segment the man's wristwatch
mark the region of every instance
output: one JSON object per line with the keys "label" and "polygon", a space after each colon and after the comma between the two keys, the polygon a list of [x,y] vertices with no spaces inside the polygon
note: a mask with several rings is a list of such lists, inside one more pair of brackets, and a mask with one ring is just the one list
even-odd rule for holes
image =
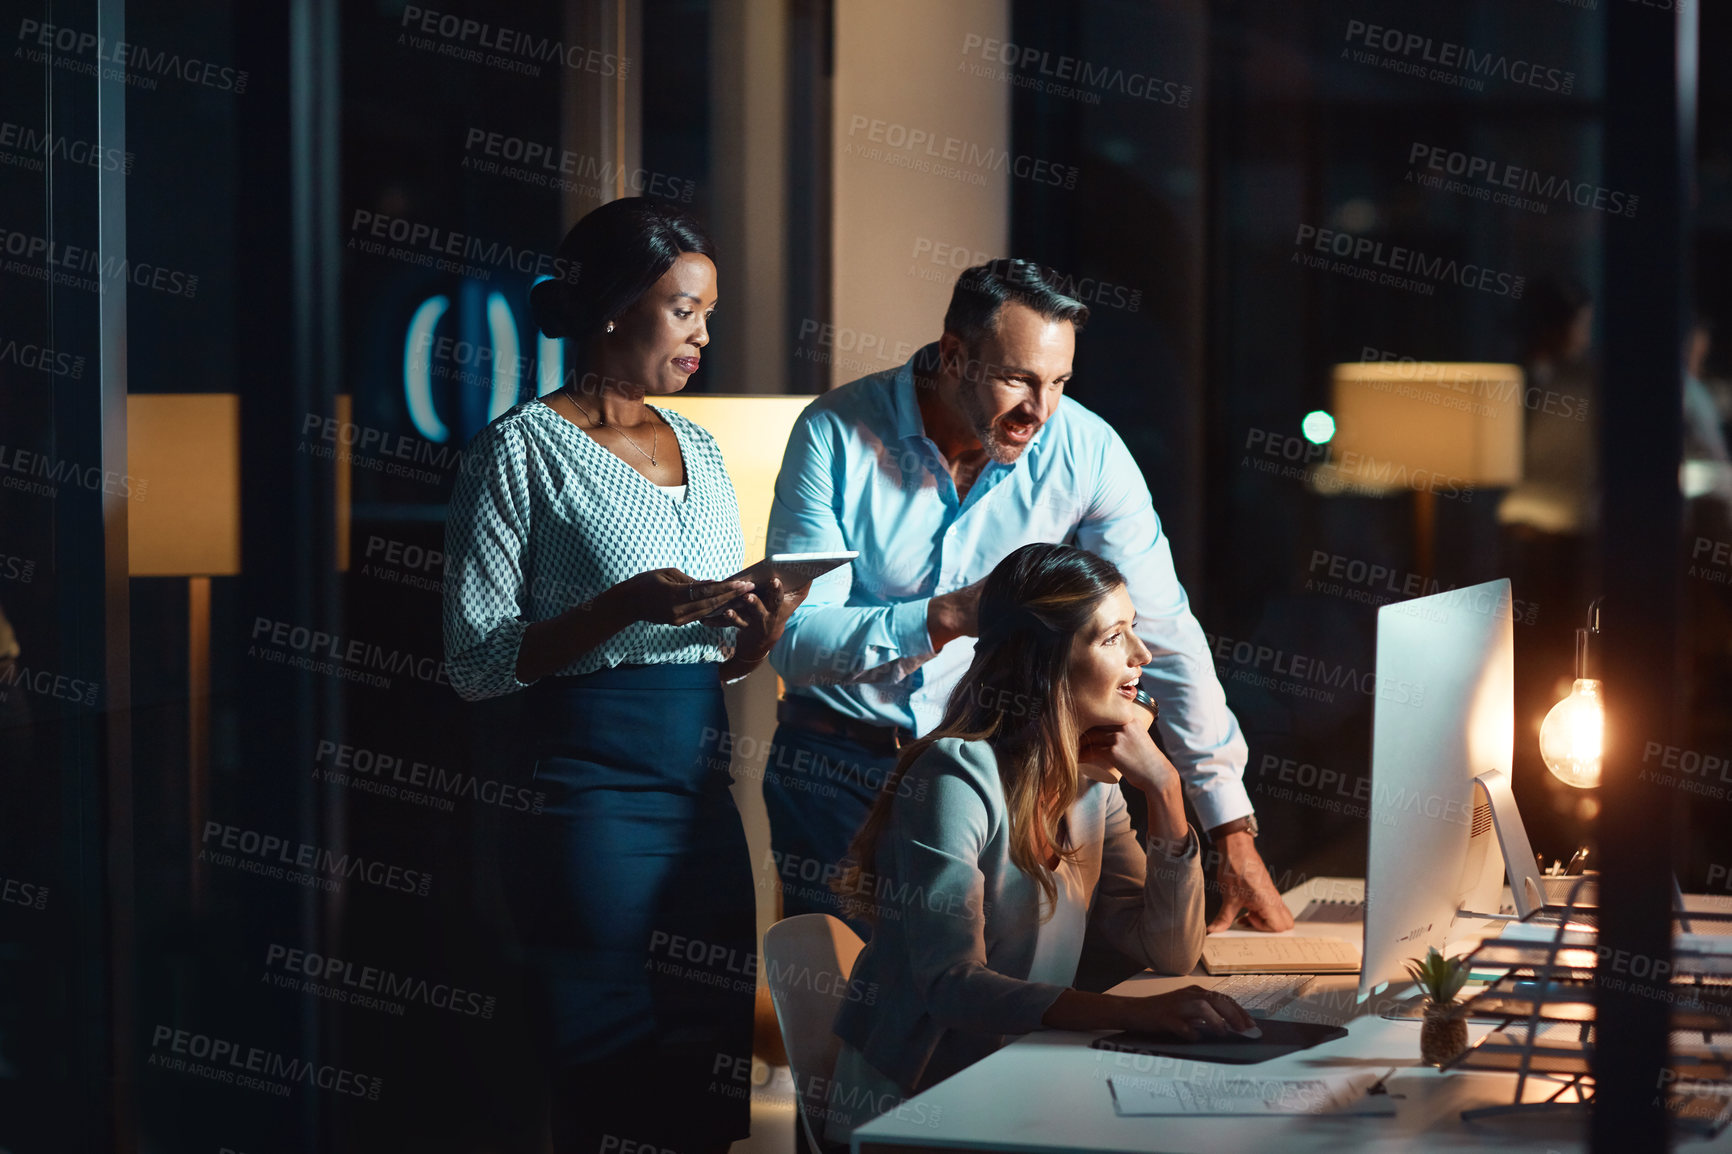
{"label": "man's wristwatch", "polygon": [[1241,832],[1249,832],[1254,839],[1260,834],[1259,825],[1254,814],[1249,814],[1230,821],[1208,831],[1208,836],[1212,842],[1218,841],[1230,834]]}

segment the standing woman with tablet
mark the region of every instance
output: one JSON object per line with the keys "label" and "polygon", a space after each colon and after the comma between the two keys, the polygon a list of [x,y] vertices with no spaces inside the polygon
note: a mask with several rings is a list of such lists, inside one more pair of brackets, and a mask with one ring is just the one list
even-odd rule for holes
{"label": "standing woman with tablet", "polygon": [[[1037,542],[1004,557],[984,581],[979,604],[980,640],[936,730],[905,748],[850,849],[853,864],[836,886],[850,912],[876,923],[850,977],[849,988],[876,994],[841,1003],[834,1030],[843,1042],[828,1100],[825,1140],[846,1142],[853,1128],[996,1050],[1009,1037],[1041,1029],[1149,1031],[1183,1036],[1253,1029],[1252,1019],[1230,997],[1194,986],[1149,998],[1094,994],[1072,988],[1085,928],[1092,924],[1120,951],[1159,972],[1189,974],[1200,956],[1205,932],[1203,879],[1196,836],[1186,819],[1179,775],[1147,732],[1154,716],[1137,701],[1138,681],[1151,654],[1134,631],[1135,613],[1120,570],[1087,550]],[[1121,776],[1148,800],[1148,839],[1140,844],[1116,781]]]}
{"label": "standing woman with tablet", "polygon": [[[743,829],[729,790],[721,684],[749,674],[774,645],[798,596],[782,598],[780,583],[725,579],[741,570],[742,545],[736,497],[713,438],[698,425],[645,399],[679,392],[699,366],[717,296],[712,247],[693,221],[671,206],[631,197],[596,208],[571,228],[557,254],[577,275],[537,283],[530,298],[541,333],[566,342],[567,381],[562,389],[510,409],[477,435],[467,450],[448,516],[444,630],[451,683],[470,701],[523,690],[528,758],[520,783],[546,796],[542,812],[518,815],[501,853],[505,887],[540,996],[532,1001],[552,1072],[552,1132],[556,1149],[594,1152],[605,1137],[687,1153],[722,1150],[749,1131],[749,1101],[710,1089],[717,1057],[750,1058],[754,994],[737,974],[755,972],[755,893]],[[672,946],[697,940],[727,964],[714,975]]]}

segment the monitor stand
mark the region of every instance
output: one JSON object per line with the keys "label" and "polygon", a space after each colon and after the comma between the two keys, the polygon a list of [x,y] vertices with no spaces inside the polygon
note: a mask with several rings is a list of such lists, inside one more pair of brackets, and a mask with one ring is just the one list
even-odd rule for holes
{"label": "monitor stand", "polygon": [[1535,857],[1512,793],[1509,775],[1493,768],[1475,776],[1476,787],[1484,792],[1490,807],[1498,845],[1502,852],[1517,919],[1525,920],[1546,906],[1546,897]]}
{"label": "monitor stand", "polygon": [[[1498,848],[1502,853],[1515,911],[1514,916],[1458,909],[1458,917],[1505,921],[1529,919],[1547,908],[1546,892],[1534,854],[1512,792],[1508,774],[1496,769],[1483,772],[1474,779],[1477,793],[1483,793],[1490,810]],[[1385,1019],[1401,1020],[1422,1018],[1427,999],[1421,994],[1398,1000],[1381,1014]],[[1469,1018],[1475,1021],[1504,1022],[1508,1015]]]}

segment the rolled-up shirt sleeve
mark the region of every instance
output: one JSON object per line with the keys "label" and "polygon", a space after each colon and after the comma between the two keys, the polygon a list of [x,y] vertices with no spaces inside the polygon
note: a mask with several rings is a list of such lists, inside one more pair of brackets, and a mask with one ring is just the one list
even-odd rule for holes
{"label": "rolled-up shirt sleeve", "polygon": [[528,688],[515,674],[521,642],[529,623],[524,617],[525,586],[522,561],[530,530],[530,503],[522,465],[526,447],[520,434],[511,428],[491,426],[476,437],[466,452],[450,504],[446,524],[446,570],[444,590],[444,634],[448,674],[457,694],[468,700],[479,700]]}
{"label": "rolled-up shirt sleeve", "polygon": [[[782,638],[770,654],[770,664],[789,685],[838,684],[878,678],[897,662],[928,657],[934,652],[927,629],[927,597],[886,605],[852,605],[853,565],[843,565],[814,580],[807,598],[791,615]],[[849,549],[838,504],[843,464],[833,413],[808,410],[794,426],[776,482],[768,535],[771,552],[829,552]]]}
{"label": "rolled-up shirt sleeve", "polygon": [[1154,655],[1144,670],[1143,686],[1160,703],[1159,729],[1205,831],[1254,811],[1242,779],[1249,752],[1210,658],[1207,640],[1175,572],[1171,551],[1140,470],[1121,439],[1110,431],[1090,506],[1076,532],[1076,543],[1114,563],[1124,573],[1137,617],[1136,632]]}

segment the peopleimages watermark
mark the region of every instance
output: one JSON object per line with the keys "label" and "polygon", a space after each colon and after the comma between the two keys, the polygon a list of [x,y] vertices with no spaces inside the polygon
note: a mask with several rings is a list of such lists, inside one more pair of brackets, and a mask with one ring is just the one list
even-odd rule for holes
{"label": "peopleimages watermark", "polygon": [[[497,377],[515,382],[520,388],[526,381],[539,381],[539,360],[536,356],[517,354],[502,357],[491,341],[477,342],[446,335],[436,336],[431,330],[417,330],[415,349],[428,359],[430,376],[434,380],[452,380],[462,385],[491,391]],[[577,368],[568,366],[562,372],[568,384],[577,372]]]}
{"label": "peopleimages watermark", "polygon": [[403,674],[431,684],[450,685],[448,669],[443,660],[335,634],[286,621],[256,615],[247,656],[317,672],[327,673],[386,689],[391,683],[389,674]]}
{"label": "peopleimages watermark", "polygon": [[[976,895],[956,890],[928,890],[924,885],[868,871],[860,871],[857,877],[857,900],[873,902],[878,919],[901,919],[910,908],[922,907],[930,913],[967,918],[983,917],[985,912]],[[797,892],[810,900],[836,901],[830,884],[842,877],[849,862],[828,862],[794,853],[771,849],[766,851],[763,865],[780,881],[785,892]]]}
{"label": "peopleimages watermark", "polygon": [[130,501],[143,501],[150,484],[147,479],[102,468],[99,464],[79,464],[74,461],[60,461],[41,452],[0,445],[0,486],[41,497],[57,497],[66,483],[111,497],[125,497]]}
{"label": "peopleimages watermark", "polygon": [[1232,679],[1332,701],[1334,696],[1327,689],[1343,688],[1395,704],[1423,705],[1426,688],[1421,684],[1380,675],[1373,671],[1361,671],[1346,663],[1332,663],[1323,659],[1249,641],[1205,633],[1208,648],[1218,665],[1233,665]]}
{"label": "peopleimages watermark", "polygon": [[841,154],[983,187],[990,173],[1070,190],[1075,188],[1080,169],[944,134],[936,130],[855,114],[850,117],[848,139]]}
{"label": "peopleimages watermark", "polygon": [[[816,756],[807,748],[794,749],[766,739],[705,726],[700,737],[701,748],[714,751],[710,758],[710,768],[724,772],[738,759],[743,778],[757,777],[788,790],[812,793],[822,797],[835,797],[838,791],[835,782],[843,781],[878,793],[888,784],[889,770],[852,761]],[[924,801],[929,782],[904,776],[898,780],[897,796]]]}
{"label": "peopleimages watermark", "polygon": [[516,812],[541,813],[546,803],[545,793],[459,771],[449,771],[432,764],[328,739],[317,741],[313,779],[451,812],[458,797]]}
{"label": "peopleimages watermark", "polygon": [[[942,1116],[942,1106],[908,1099],[896,1094],[813,1074],[802,1077],[790,1071],[791,1091],[783,1102],[775,1101],[782,1095],[765,1093],[770,1082],[771,1067],[749,1055],[733,1055],[717,1052],[708,1091],[736,1099],[751,1098],[790,1108],[797,1099],[799,1111],[818,1129],[833,1119],[845,1124],[857,1117],[893,1117],[902,1122],[937,1128]],[[611,1136],[604,1136],[596,1154],[634,1154],[630,1144],[611,1140]],[[638,1143],[635,1154],[672,1154]],[[762,1080],[755,1075],[758,1070],[765,1071]]]}
{"label": "peopleimages watermark", "polygon": [[[1336,596],[1377,606],[1415,597],[1426,597],[1453,592],[1461,587],[1454,585],[1445,586],[1437,579],[1334,552],[1313,549],[1308,567],[1304,591]],[[1493,614],[1526,624],[1537,622],[1538,604],[1512,598],[1506,613],[1500,605],[1492,607]]]}
{"label": "peopleimages watermark", "polygon": [[21,20],[17,37],[21,47],[14,53],[31,63],[49,63],[53,66],[154,91],[160,78],[172,78],[188,83],[241,95],[245,93],[249,72],[195,57],[154,50],[135,43],[110,40],[102,36],[63,25],[49,24],[26,18]]}
{"label": "peopleimages watermark", "polygon": [[96,249],[62,243],[44,236],[0,227],[0,252],[9,257],[4,266],[7,272],[103,295],[110,283],[129,285],[191,300],[195,297],[199,281],[198,275],[113,255],[105,257]]}
{"label": "peopleimages watermark", "polygon": [[48,161],[65,160],[77,165],[86,165],[105,171],[133,172],[134,153],[116,148],[104,148],[93,142],[60,135],[3,119],[0,123],[0,163],[35,171],[43,171]]}
{"label": "peopleimages watermark", "polygon": [[[470,466],[463,450],[451,445],[438,445],[419,437],[387,431],[374,426],[343,420],[309,411],[304,415],[301,429],[302,439],[297,451],[316,457],[335,460],[391,475],[432,484],[442,483],[453,467],[470,468],[483,466]],[[309,444],[307,434],[315,432],[324,445]]]}
{"label": "peopleimages watermark", "polygon": [[85,357],[14,339],[0,341],[0,365],[11,363],[28,370],[38,370],[50,375],[81,379],[85,364]]}
{"label": "peopleimages watermark", "polygon": [[[651,933],[646,967],[659,975],[747,993],[756,988],[760,957],[756,948],[703,940],[658,929]],[[765,958],[762,970],[773,989],[801,988],[812,994],[871,1005],[876,1003],[880,985],[789,959]]]}
{"label": "peopleimages watermark", "polygon": [[1484,91],[1486,79],[1496,79],[1544,91],[1567,95],[1573,91],[1575,72],[1545,66],[1500,53],[1481,50],[1424,35],[1352,19],[1347,22],[1344,39],[1349,44],[1364,47],[1343,47],[1342,58],[1403,74],[1476,91]]}
{"label": "peopleimages watermark", "polygon": [[[1015,86],[1089,104],[1101,104],[1102,93],[1116,93],[1133,99],[1183,108],[1190,105],[1192,86],[1135,70],[1093,63],[1087,60],[968,32],[964,37],[959,68],[975,76],[1003,80]],[[980,64],[971,63],[967,57],[978,57]]]}
{"label": "peopleimages watermark", "polygon": [[1657,740],[1645,741],[1638,780],[1659,785],[1667,785],[1682,791],[1722,801],[1732,795],[1728,788],[1732,783],[1732,756],[1707,753]]}
{"label": "peopleimages watermark", "polygon": [[364,559],[359,575],[384,580],[407,587],[442,594],[446,557],[443,551],[370,533],[364,552]]}
{"label": "peopleimages watermark", "polygon": [[75,705],[94,706],[99,696],[100,682],[94,679],[83,679],[41,668],[33,668],[14,657],[0,662],[0,700],[4,700],[12,690],[21,688],[38,696],[67,702]]}
{"label": "peopleimages watermark", "polygon": [[1732,541],[1723,541],[1703,536],[1696,536],[1691,548],[1690,563],[1687,575],[1715,584],[1732,584]]}
{"label": "peopleimages watermark", "polygon": [[1464,410],[1484,418],[1498,415],[1491,405],[1478,402],[1480,398],[1502,405],[1517,397],[1525,410],[1585,423],[1592,398],[1526,384],[1510,374],[1486,374],[1469,365],[1425,361],[1364,345],[1361,350],[1361,364],[1393,365],[1394,378],[1370,381],[1373,391],[1385,391],[1445,408]]}
{"label": "peopleimages watermark", "polygon": [[1288,479],[1311,480],[1313,468],[1327,464],[1333,484],[1344,492],[1380,495],[1392,489],[1405,488],[1471,504],[1474,488],[1464,479],[1423,468],[1415,468],[1390,460],[1382,460],[1354,451],[1340,451],[1331,456],[1329,448],[1300,436],[1251,427],[1247,434],[1241,466]]}
{"label": "peopleimages watermark", "polygon": [[375,255],[482,280],[490,280],[495,269],[575,283],[580,275],[581,263],[420,222],[358,208],[351,215],[349,247],[368,255]]}
{"label": "peopleimages watermark", "polygon": [[922,344],[887,337],[882,334],[836,325],[814,318],[806,317],[801,320],[796,337],[795,358],[826,364],[834,363],[852,371],[872,372],[904,363]]}
{"label": "peopleimages watermark", "polygon": [[629,169],[620,164],[506,133],[471,126],[466,133],[462,167],[486,175],[500,175],[530,185],[595,197],[610,197],[622,178],[627,195],[653,197],[690,204],[697,188],[696,181],[639,168]]}
{"label": "peopleimages watermark", "polygon": [[[1664,12],[1670,12],[1681,15],[1688,7],[1688,0],[1622,0],[1629,5]],[[1597,11],[1599,7],[1599,0],[1557,0],[1561,5],[1588,11]]]}
{"label": "peopleimages watermark", "polygon": [[[971,249],[965,244],[948,243],[922,236],[914,239],[909,275],[933,282],[948,283],[955,279],[955,275],[969,268],[988,264],[995,259],[990,253]],[[1058,291],[1095,309],[1104,307],[1133,313],[1139,310],[1143,291],[1093,277],[1078,277],[1053,268],[1047,268],[1047,282]]]}
{"label": "peopleimages watermark", "polygon": [[630,76],[632,59],[578,44],[568,44],[554,37],[537,35],[414,5],[405,5],[400,23],[399,44],[466,62],[475,63],[537,78],[546,64],[605,77]]}
{"label": "peopleimages watermark", "polygon": [[432,878],[428,872],[410,869],[360,855],[296,841],[223,822],[206,821],[198,860],[337,893],[345,881],[356,880],[378,888],[427,897]]}
{"label": "peopleimages watermark", "polygon": [[15,555],[0,553],[0,580],[16,581],[21,584],[31,584],[36,567],[35,559],[22,558]]}
{"label": "peopleimages watermark", "polygon": [[0,877],[0,905],[15,905],[37,911],[41,911],[45,909],[50,887],[10,877]]}
{"label": "peopleimages watermark", "polygon": [[[1258,765],[1258,792],[1352,816],[1370,817],[1375,814],[1380,824],[1395,825],[1398,814],[1411,813],[1459,825],[1471,824],[1472,799],[1466,801],[1401,789],[1393,790],[1364,776],[1352,777],[1341,771],[1265,752]],[[1297,787],[1282,791],[1283,786]]]}
{"label": "peopleimages watermark", "polygon": [[255,1089],[286,1098],[296,1084],[375,1101],[382,1091],[382,1079],[328,1064],[322,1064],[256,1046],[246,1046],[227,1039],[157,1023],[153,1030],[148,1066],[171,1072],[185,1073],[244,1088]]}
{"label": "peopleimages watermark", "polygon": [[1633,218],[1637,210],[1639,197],[1584,181],[1573,181],[1564,177],[1543,175],[1538,171],[1416,140],[1410,145],[1408,163],[1430,171],[1409,170],[1407,179],[1423,186],[1546,215],[1553,204],[1560,201],[1576,206]]}
{"label": "peopleimages watermark", "polygon": [[1428,255],[1416,249],[1391,244],[1347,232],[1301,223],[1297,228],[1291,262],[1314,268],[1319,268],[1386,286],[1432,295],[1436,284],[1449,284],[1520,300],[1526,278],[1474,263]]}
{"label": "peopleimages watermark", "polygon": [[409,1002],[467,1017],[493,1019],[498,998],[448,983],[398,973],[386,968],[361,964],[271,942],[266,949],[264,976],[272,985],[363,1008],[379,1010],[399,1017],[405,1014]]}

